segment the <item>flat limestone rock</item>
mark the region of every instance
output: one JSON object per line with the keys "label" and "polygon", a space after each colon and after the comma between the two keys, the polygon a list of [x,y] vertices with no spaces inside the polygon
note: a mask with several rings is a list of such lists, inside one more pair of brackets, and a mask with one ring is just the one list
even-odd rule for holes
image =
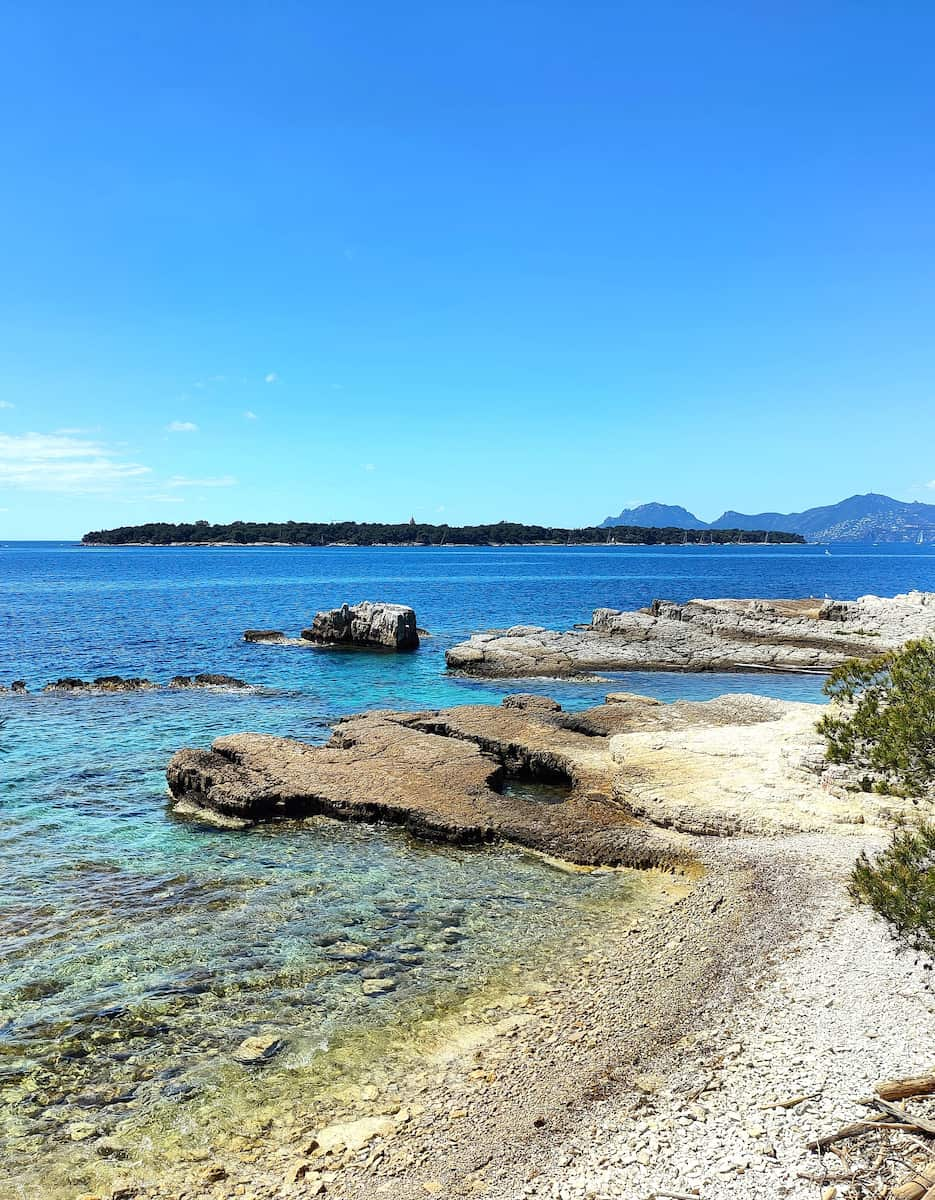
{"label": "flat limestone rock", "polygon": [[419,645],[418,628],[414,609],[402,605],[364,601],[352,606],[345,604],[339,608],[317,613],[310,628],[302,631],[302,638],[321,645],[344,645],[404,651],[417,649]]}
{"label": "flat limestone rock", "polygon": [[372,712],[338,722],[326,746],[247,732],[217,739],[209,750],[182,749],[166,769],[169,788],[181,815],[245,824],[323,816],[349,821],[393,823],[424,839],[464,844],[507,842],[580,865],[680,868],[692,860],[692,846],[683,835],[764,834],[888,822],[901,801],[837,788],[814,726],[824,707],[731,694],[712,701],[649,705],[643,697],[630,698],[569,714],[541,705],[470,705],[418,713]]}
{"label": "flat limestone rock", "polygon": [[324,1151],[345,1150],[358,1151],[378,1136],[384,1136],[392,1132],[395,1127],[394,1123],[389,1117],[364,1117],[354,1121],[338,1123],[320,1129],[315,1136],[318,1148]]}
{"label": "flat limestone rock", "polygon": [[851,657],[866,658],[900,646],[910,639],[935,636],[935,593],[913,592],[888,598],[865,596],[855,601],[698,599],[682,604],[657,599],[649,608],[631,612],[603,608],[595,610],[590,624],[562,632],[525,626],[476,634],[447,651],[446,660],[449,670],[490,677],[579,676],[602,671],[647,670],[723,671],[746,670],[826,672]]}

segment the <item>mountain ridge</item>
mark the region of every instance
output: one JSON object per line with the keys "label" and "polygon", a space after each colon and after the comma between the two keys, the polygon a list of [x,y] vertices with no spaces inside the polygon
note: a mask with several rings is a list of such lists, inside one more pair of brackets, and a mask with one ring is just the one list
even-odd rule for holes
{"label": "mountain ridge", "polygon": [[765,512],[750,515],[728,509],[713,522],[705,522],[683,507],[652,502],[623,510],[618,517],[607,517],[600,527],[658,525],[665,524],[676,528],[714,531],[728,529],[783,531],[801,534],[809,541],[892,542],[935,541],[935,504],[900,501],[878,493],[854,494],[835,504],[819,506],[793,513]]}

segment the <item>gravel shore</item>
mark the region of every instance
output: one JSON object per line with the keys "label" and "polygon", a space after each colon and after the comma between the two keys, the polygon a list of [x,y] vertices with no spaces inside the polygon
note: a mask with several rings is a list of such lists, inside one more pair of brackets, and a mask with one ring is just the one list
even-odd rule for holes
{"label": "gravel shore", "polygon": [[[845,884],[861,838],[826,834],[771,841],[737,839],[709,845],[706,878],[647,927],[633,926],[623,967],[619,948],[532,1006],[527,1019],[475,1054],[467,1077],[459,1061],[427,1090],[423,1118],[369,1165],[365,1181],[353,1163],[331,1178],[319,1177],[328,1194],[348,1196],[484,1195],[498,1200],[605,1200],[679,1193],[710,1199],[819,1196],[822,1161],[805,1143],[865,1115],[854,1103],[882,1078],[929,1069],[935,1036],[935,995],[927,986],[929,972],[909,953],[899,953],[881,924],[849,902]],[[767,1107],[800,1096],[811,1097],[791,1107]]]}
{"label": "gravel shore", "polygon": [[[209,1161],[177,1163],[173,1184],[136,1181],[112,1195],[160,1200],[259,1200],[312,1196],[412,1200],[430,1195],[516,1200],[643,1200],[672,1194],[709,1200],[825,1197],[820,1156],[806,1149],[807,1141],[863,1116],[855,1102],[879,1079],[930,1069],[935,1041],[935,1001],[926,968],[908,953],[898,953],[883,927],[848,899],[845,880],[859,850],[881,837],[849,831],[765,839],[706,839],[697,846],[705,868],[697,878],[659,877],[644,907],[621,916],[597,944],[581,945],[577,969],[523,994],[501,995],[444,1040],[427,1041],[425,1058],[389,1088],[356,1088],[342,1113],[328,1112],[310,1095],[308,1109],[259,1123]],[[796,1097],[810,1097],[791,1107],[768,1107]]]}
{"label": "gravel shore", "polygon": [[[935,1000],[929,970],[911,953],[898,953],[883,925],[849,903],[843,885],[853,861],[853,840],[821,837],[784,845],[771,875],[778,905],[786,905],[799,928],[762,929],[764,954],[746,978],[746,991],[730,1009],[709,1011],[710,1021],[683,1040],[655,1067],[656,1077],[630,1093],[595,1107],[581,1128],[555,1152],[539,1177],[524,1188],[506,1186],[493,1194],[505,1198],[521,1195],[576,1200],[650,1196],[667,1191],[698,1195],[706,1200],[814,1197],[822,1193],[820,1155],[805,1149],[809,1139],[833,1131],[867,1114],[854,1103],[882,1079],[931,1070],[935,1030]],[[750,854],[767,860],[772,848],[750,848]],[[768,1107],[798,1097],[810,1097],[791,1107]],[[841,1163],[832,1157],[829,1173],[841,1172]]]}

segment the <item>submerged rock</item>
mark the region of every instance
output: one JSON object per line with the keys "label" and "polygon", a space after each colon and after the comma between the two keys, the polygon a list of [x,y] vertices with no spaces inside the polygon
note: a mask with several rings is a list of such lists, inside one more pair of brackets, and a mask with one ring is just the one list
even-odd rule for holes
{"label": "submerged rock", "polygon": [[851,657],[867,658],[905,643],[909,639],[935,636],[935,593],[912,592],[888,598],[865,596],[854,602],[811,599],[778,600],[698,599],[682,604],[656,599],[648,609],[625,612],[607,608],[595,609],[590,624],[563,631],[524,626],[478,633],[447,651],[445,659],[450,670],[491,677],[572,676],[601,671],[646,670],[728,671],[741,670],[777,670],[795,672],[826,672]]}
{"label": "submerged rock", "polygon": [[234,1059],[243,1065],[251,1066],[266,1063],[282,1050],[285,1043],[279,1038],[273,1035],[254,1035],[243,1040],[233,1053]]}
{"label": "submerged rock", "polygon": [[354,1121],[338,1123],[320,1129],[316,1135],[316,1148],[325,1153],[341,1150],[358,1151],[376,1137],[389,1135],[394,1130],[394,1122],[386,1117],[364,1117]]}
{"label": "submerged rock", "polygon": [[364,601],[352,606],[345,604],[339,608],[317,613],[310,628],[302,631],[303,639],[322,645],[347,645],[383,648],[398,651],[415,650],[419,644],[419,636],[415,613],[412,608],[402,605]]}
{"label": "submerged rock", "polygon": [[375,978],[363,980],[361,984],[361,991],[363,995],[368,997],[381,995],[394,991],[397,985],[395,980],[391,977]]}
{"label": "submerged rock", "polygon": [[68,1131],[68,1135],[72,1141],[84,1141],[95,1135],[98,1131],[97,1127],[91,1123],[81,1122],[70,1125]]}

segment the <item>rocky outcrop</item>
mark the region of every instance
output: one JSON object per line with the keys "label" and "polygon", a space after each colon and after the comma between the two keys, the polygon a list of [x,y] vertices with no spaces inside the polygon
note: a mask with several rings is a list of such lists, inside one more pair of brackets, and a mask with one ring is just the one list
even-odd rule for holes
{"label": "rocky outcrop", "polygon": [[364,601],[352,606],[345,604],[339,608],[317,613],[310,628],[302,631],[302,638],[320,645],[346,645],[404,651],[416,649],[420,642],[415,612],[411,608],[401,605]]}
{"label": "rocky outcrop", "polygon": [[[99,676],[91,681],[75,677],[65,677],[47,684],[41,689],[45,693],[80,694],[122,693],[159,690],[163,685],[144,678],[113,676]],[[194,676],[179,675],[172,678],[166,686],[172,690],[210,689],[229,691],[256,691],[255,687],[243,680],[226,674],[200,673]],[[22,681],[15,681],[11,691],[26,693],[26,684]]]}
{"label": "rocky outcrop", "polygon": [[890,598],[866,596],[856,601],[698,599],[682,604],[657,599],[649,608],[628,612],[604,608],[595,610],[590,624],[562,632],[527,626],[476,634],[447,652],[446,661],[450,670],[489,676],[575,676],[601,671],[640,670],[743,670],[828,671],[849,657],[869,657],[915,638],[935,636],[935,593],[912,592]]}
{"label": "rocky outcrop", "polygon": [[114,675],[110,676],[101,676],[89,681],[74,677],[64,677],[45,685],[42,690],[46,692],[84,693],[91,692],[132,692],[157,689],[159,685],[147,679],[132,677],[128,678]]}
{"label": "rocky outcrop", "polygon": [[284,632],[280,630],[269,630],[249,629],[244,632],[243,637],[245,641],[253,643],[281,643],[288,640]]}
{"label": "rocky outcrop", "polygon": [[475,705],[417,713],[374,712],[341,720],[324,747],[250,732],[219,738],[209,750],[181,749],[168,764],[167,779],[179,813],[241,825],[322,815],[343,820],[394,823],[425,839],[474,844],[503,840],[582,865],[679,866],[691,858],[684,834],[777,833],[886,822],[903,802],[835,787],[823,760],[823,747],[814,728],[821,706],[730,695],[704,703],[659,704],[641,697],[621,698],[581,713],[565,713],[535,697],[511,697],[500,706]]}
{"label": "rocky outcrop", "polygon": [[203,688],[221,690],[252,690],[252,685],[241,679],[224,674],[203,673],[192,676],[177,675],[171,679],[168,685],[169,689],[194,689]]}
{"label": "rocky outcrop", "polygon": [[[182,750],[172,758],[166,777],[180,812],[251,823],[319,814],[345,820],[398,823],[422,838],[468,844],[505,840],[582,864],[673,865],[681,859],[680,847],[640,830],[612,794],[613,765],[605,739],[562,727],[562,712],[538,705],[533,708],[473,706],[419,713],[375,712],[338,722],[327,746],[316,746],[254,733],[218,738],[210,750]],[[536,783],[561,784],[568,790],[562,803],[537,803]],[[514,793],[516,780],[526,785]]]}

